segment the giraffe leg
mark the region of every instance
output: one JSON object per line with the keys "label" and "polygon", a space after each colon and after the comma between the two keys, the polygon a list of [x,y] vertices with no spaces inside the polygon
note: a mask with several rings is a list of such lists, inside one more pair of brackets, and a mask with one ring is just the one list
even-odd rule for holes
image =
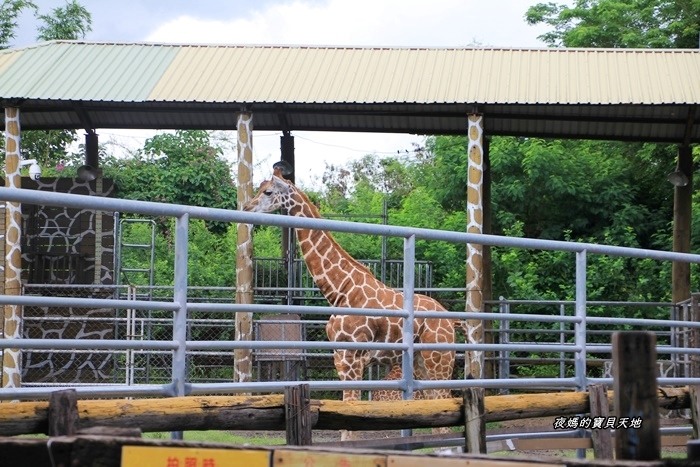
{"label": "giraffe leg", "polygon": [[[455,357],[454,351],[422,351],[417,354],[415,370],[416,378],[428,380],[444,380],[451,379],[453,373]],[[446,389],[423,390],[420,399],[442,399],[451,397],[450,391]],[[450,427],[432,428],[432,434],[445,434],[451,431]]]}
{"label": "giraffe leg", "polygon": [[[423,390],[420,399],[438,399],[449,398],[451,394],[449,390],[441,389]],[[428,365],[428,368],[424,367],[421,369],[425,376],[420,376],[427,380],[449,379],[451,375],[451,368],[450,371],[450,376],[446,377],[430,365]],[[444,352],[436,352],[421,352],[428,355],[422,355],[421,359],[425,365],[426,361],[434,365],[436,357],[443,360],[443,356],[438,356],[435,354],[441,354]],[[430,430],[434,434],[445,434],[450,433],[451,429],[450,427],[441,427]],[[449,361],[449,357],[445,358],[444,359]]]}
{"label": "giraffe leg", "polygon": [[[340,381],[357,381],[362,380],[365,363],[365,359],[361,352],[341,349],[334,352],[334,362]],[[361,399],[361,390],[343,390],[343,402],[357,401]],[[357,439],[357,434],[348,430],[341,430],[341,441]]]}

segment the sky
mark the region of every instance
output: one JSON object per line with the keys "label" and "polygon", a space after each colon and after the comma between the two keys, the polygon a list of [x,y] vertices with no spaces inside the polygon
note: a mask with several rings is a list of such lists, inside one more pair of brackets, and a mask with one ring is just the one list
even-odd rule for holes
{"label": "sky", "polygon": [[[346,46],[452,47],[473,46],[516,48],[538,48],[546,46],[536,38],[548,29],[543,26],[528,26],[523,18],[528,7],[540,2],[533,0],[364,0],[123,0],[118,1],[78,0],[92,15],[92,30],[84,39],[91,41],[203,44],[255,44]],[[424,135],[311,132],[291,132],[295,137],[296,180],[300,186],[318,188],[325,163],[339,164],[373,153],[383,156],[410,152],[415,144],[424,144]],[[254,132],[255,180],[259,181],[271,175],[271,163],[279,160],[279,132],[259,132]],[[152,131],[98,129],[101,144],[107,144],[115,152],[141,147],[146,138],[153,135]],[[20,17],[19,32],[11,46],[18,47],[34,44],[36,35],[36,22],[30,14]],[[43,14],[65,4],[65,0],[33,0]],[[232,161],[236,159],[235,147],[228,147],[225,156]],[[235,131],[230,138],[235,140]]]}

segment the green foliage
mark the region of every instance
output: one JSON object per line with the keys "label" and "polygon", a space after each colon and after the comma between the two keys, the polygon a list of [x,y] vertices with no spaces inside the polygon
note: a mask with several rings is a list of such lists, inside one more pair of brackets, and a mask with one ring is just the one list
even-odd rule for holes
{"label": "green foliage", "polygon": [[572,6],[550,2],[537,4],[527,9],[526,20],[531,25],[543,23],[552,26],[552,30],[538,37],[550,46],[581,47],[696,48],[700,29],[700,2],[693,0],[678,1],[672,0],[576,0]]}
{"label": "green foliage", "polygon": [[[221,156],[221,150],[211,143],[209,135],[206,131],[179,131],[172,134],[159,134],[146,141],[143,151],[138,152],[128,159],[105,158],[102,163],[105,176],[114,179],[119,194],[122,198],[228,209],[236,208],[236,190],[229,165]],[[236,225],[219,222],[207,222],[191,219],[189,234],[189,285],[194,286],[229,287],[235,284]],[[166,217],[156,219],[158,234],[156,238],[156,285],[172,285],[174,257],[173,242],[174,220]],[[131,226],[136,235],[134,243],[149,243],[147,226]],[[139,257],[125,258],[144,265],[135,267],[146,267],[148,259],[143,254]],[[136,251],[128,254],[140,255]]]}
{"label": "green foliage", "polygon": [[[389,224],[436,229],[465,230],[467,221],[463,213],[447,211],[440,203],[440,195],[425,183],[426,178],[437,177],[423,165],[433,163],[423,153],[412,159],[404,156],[384,157],[368,155],[358,161],[343,166],[327,167],[325,178],[329,180],[342,181],[330,187],[321,198],[321,211],[327,215],[331,213],[359,222],[380,223],[383,204],[387,203]],[[416,245],[416,259],[433,262],[434,287],[459,287],[464,285],[464,272],[465,246],[446,243],[417,240]],[[377,259],[381,257],[382,239],[378,236],[335,233],[335,238],[353,257],[361,259]],[[403,258],[403,244],[401,239],[388,238],[388,259],[399,259]]]}
{"label": "green foliage", "polygon": [[[377,190],[366,180],[361,180],[355,187],[351,195],[343,202],[333,206],[322,202],[321,206],[322,214],[338,216],[343,220],[380,224],[382,222],[381,215],[383,211],[383,205],[385,194]],[[335,239],[357,259],[375,259],[381,256],[381,238],[377,236],[370,236],[342,233],[333,233]]]}
{"label": "green foliage", "polygon": [[[189,223],[188,284],[194,287],[232,287],[235,283],[236,226],[232,225],[223,235],[212,233],[201,220],[191,219]],[[171,240],[160,233],[155,239],[155,284],[163,286],[170,286],[174,284],[174,250]],[[148,223],[124,224],[123,237],[126,243],[146,245],[150,244],[151,228]],[[145,249],[128,249],[123,252],[122,263],[124,267],[135,269],[147,269],[150,264],[150,251]],[[122,277],[122,281],[134,285],[148,285],[147,275],[133,273]],[[174,220],[168,219],[168,231],[174,230]]]}
{"label": "green foliage", "polygon": [[[34,2],[22,0],[4,0],[0,9],[0,48],[8,48],[10,42],[15,36],[18,25],[17,20],[20,14],[27,10],[31,10],[39,22],[37,39],[42,41],[55,40],[75,40],[84,38],[87,33],[91,31],[92,18],[90,13],[79,3],[75,0],[68,1],[65,6],[54,8],[49,14],[40,14],[37,6]],[[68,158],[67,147],[76,140],[76,132],[72,130],[34,130],[22,132],[22,150],[26,159],[36,159],[43,167],[48,167]]]}
{"label": "green foliage", "polygon": [[[663,180],[674,167],[674,148],[670,146],[589,141],[572,141],[495,137],[489,146],[492,172],[492,231],[501,235],[610,244],[634,247],[670,249],[673,188]],[[366,156],[362,163],[335,168],[348,182],[347,195],[339,200],[339,190],[322,198],[323,211],[344,214],[356,220],[375,223],[380,220],[361,217],[381,213],[382,201],[386,195],[377,180],[386,180],[381,167],[391,167],[397,173],[407,174],[402,186],[411,186],[389,206],[389,223],[395,225],[462,231],[466,229],[466,137],[428,137],[425,152],[413,160],[396,158],[384,163],[376,156]],[[493,248],[492,253],[494,280],[494,295],[530,299],[574,299],[575,262],[572,253]],[[588,260],[588,293],[591,300],[664,300],[669,298],[670,265],[653,261],[591,255]],[[439,287],[464,287],[465,245],[420,241],[416,243],[416,258],[433,262],[434,284]],[[337,234],[337,240],[356,258],[378,258],[382,249],[379,237]],[[389,258],[402,258],[403,247],[401,239],[390,239]],[[395,164],[404,166],[396,171]]]}
{"label": "green foliage", "polygon": [[451,211],[464,209],[466,201],[467,170],[454,170],[458,167],[467,168],[467,141],[466,136],[442,136],[440,137],[429,137],[426,142],[426,154],[423,162],[418,167],[420,178],[435,195],[443,208]]}
{"label": "green foliage", "polygon": [[43,41],[58,40],[76,40],[84,38],[92,29],[92,19],[91,15],[87,9],[75,0],[67,1],[65,7],[58,7],[53,9],[50,14],[44,14],[36,16],[43,24],[38,27],[38,38]]}
{"label": "green foliage", "polygon": [[[122,197],[132,199],[228,209],[234,209],[236,205],[236,189],[231,174],[231,168],[221,156],[221,150],[211,144],[208,132],[198,130],[159,134],[146,141],[143,151],[136,153],[132,159],[112,160],[110,165],[105,166],[105,174],[114,179]],[[211,222],[207,226],[215,233],[222,234],[226,232],[227,224]],[[167,223],[162,219],[159,223],[160,230],[167,235],[169,231]]]}
{"label": "green foliage", "polygon": [[280,258],[282,254],[281,244],[282,240],[281,235],[281,230],[279,227],[269,226],[255,226],[254,237],[254,242],[253,246],[254,250],[254,257],[259,258]]}
{"label": "green foliage", "polygon": [[564,239],[567,231],[572,238],[587,238],[599,242],[606,238],[616,244],[629,241],[624,230],[631,226],[635,234],[634,246],[651,247],[661,231],[667,231],[671,214],[672,192],[669,186],[660,183],[673,168],[672,159],[658,154],[648,154],[645,146],[606,142],[546,140],[530,138],[494,138],[491,145],[492,195],[494,218],[493,233],[501,233],[518,221],[522,223],[523,235],[531,238]]}
{"label": "green foliage", "polygon": [[22,132],[22,138],[21,142],[23,155],[26,158],[36,159],[42,167],[50,167],[61,161],[66,160],[69,156],[67,152],[67,147],[72,143],[77,141],[77,135],[75,131],[71,130],[30,130]]}
{"label": "green foliage", "polygon": [[5,49],[11,46],[10,41],[16,37],[16,32],[18,25],[18,18],[23,11],[27,10],[31,10],[36,13],[38,9],[34,2],[26,0],[4,0],[0,6],[0,49]]}

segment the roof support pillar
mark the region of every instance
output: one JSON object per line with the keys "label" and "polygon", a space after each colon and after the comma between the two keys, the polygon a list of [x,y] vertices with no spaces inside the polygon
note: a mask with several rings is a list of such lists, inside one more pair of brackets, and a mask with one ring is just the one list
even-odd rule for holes
{"label": "roof support pillar", "polygon": [[[253,188],[252,184],[253,172],[253,113],[244,111],[239,114],[237,122],[238,178],[237,200],[239,209],[253,197]],[[253,304],[253,265],[252,261],[253,253],[252,224],[237,224],[236,287],[236,304]],[[234,382],[247,382],[252,380],[252,350],[248,349],[235,349],[234,354]],[[252,312],[238,312],[235,316],[235,341],[249,341],[253,339],[252,318]]]}
{"label": "roof support pillar", "polygon": [[[21,242],[22,209],[20,203],[5,202],[5,232],[4,295],[21,295],[21,274],[22,268],[21,257],[22,253]],[[8,107],[5,110],[5,186],[11,188],[21,188],[20,163],[20,108]],[[21,383],[21,349],[4,349],[2,356],[2,387],[19,387]],[[22,306],[14,305],[4,305],[3,332],[2,337],[8,339],[16,339],[21,337]]]}
{"label": "roof support pillar", "polygon": [[[688,180],[687,184],[674,187],[673,234],[673,252],[689,253],[691,245],[692,207],[693,179],[693,164],[691,148],[689,144],[683,144],[678,147],[677,171],[682,173]],[[672,266],[672,299],[675,304],[690,298],[690,263],[674,262]]]}
{"label": "roof support pillar", "polygon": [[[483,128],[483,114],[473,113],[468,115],[468,124],[467,211],[467,233],[482,234],[484,230],[484,162],[485,158]],[[483,312],[484,265],[483,260],[483,245],[472,243],[467,243],[466,298],[465,312]],[[484,355],[482,351],[467,351],[465,357],[465,374],[479,379],[485,376],[483,367]],[[478,344],[483,343],[483,320],[467,319],[463,324],[468,344]]]}
{"label": "roof support pillar", "polygon": [[289,180],[293,183],[295,183],[295,155],[294,136],[292,136],[290,132],[285,130],[280,138],[281,160],[287,163],[291,166],[292,170],[291,174],[285,176],[285,178]]}
{"label": "roof support pillar", "polygon": [[88,130],[85,135],[85,164],[93,168],[93,169],[97,169],[99,165],[99,154],[98,136],[94,130]]}
{"label": "roof support pillar", "polygon": [[[287,295],[287,302],[290,306],[293,301],[293,293],[291,288],[295,286],[295,271],[294,267],[295,251],[294,228],[282,228],[282,255],[285,261],[287,268],[287,284],[288,288]],[[287,163],[292,169],[291,173],[285,177],[295,184],[295,155],[294,138],[288,130],[285,130],[280,138],[280,142],[281,160]]]}

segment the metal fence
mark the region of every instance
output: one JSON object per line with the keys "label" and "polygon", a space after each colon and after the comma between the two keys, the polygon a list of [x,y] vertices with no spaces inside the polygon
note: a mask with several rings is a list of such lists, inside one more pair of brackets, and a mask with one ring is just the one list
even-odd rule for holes
{"label": "metal fence", "polygon": [[[23,352],[23,386],[58,386],[68,384],[165,384],[170,380],[171,352],[127,349],[120,351],[30,349]],[[172,339],[171,313],[151,310],[90,309],[25,306],[23,337],[30,339],[52,337],[64,340],[77,338],[116,339],[131,341]],[[331,350],[268,348],[253,351],[253,381],[335,380]],[[564,378],[573,374],[573,354],[564,351],[544,353],[502,351],[486,353],[486,360],[491,361],[500,380],[532,376]],[[287,314],[261,314],[253,320],[253,334],[256,341],[322,342],[326,340],[325,321],[315,316]],[[560,322],[545,326],[516,320],[498,319],[485,329],[497,344],[524,344],[547,343],[564,345],[573,339],[574,329],[571,323]],[[95,298],[104,297],[131,300],[140,297],[162,300],[173,300],[172,287],[126,286],[41,285],[34,284],[24,286],[24,295]],[[227,382],[232,380],[233,352],[215,349],[208,352],[187,353],[186,364],[188,381],[195,383]],[[662,355],[665,347],[690,347],[688,328],[649,326],[640,328],[654,331],[658,335],[660,376],[689,377],[691,363],[686,354]],[[689,306],[676,306],[670,303],[587,302],[588,309],[605,316],[633,313],[675,320],[688,320]],[[234,335],[234,313],[189,312],[187,323],[188,340],[232,340]],[[503,298],[489,304],[501,314],[533,314],[574,316],[574,302],[511,300]],[[589,325],[587,331],[588,358],[587,377],[610,377],[610,355],[590,353],[594,344],[610,342],[612,332],[626,329],[630,326]],[[225,287],[209,288],[189,287],[188,300],[194,303],[231,303],[236,289]],[[256,301],[270,301],[270,288],[264,283],[254,288]],[[304,300],[316,303],[322,297],[316,287],[308,287]],[[383,378],[385,368],[373,367],[367,376],[371,379]],[[284,287],[276,287],[274,291],[277,302],[284,299]],[[462,377],[462,365],[457,365],[455,379]],[[415,289],[430,294],[439,289],[423,290]]]}
{"label": "metal fence", "polygon": [[[685,321],[681,315],[670,315],[668,319],[646,318],[632,319],[589,316],[586,289],[587,256],[593,254],[648,258],[663,261],[682,261],[700,264],[700,255],[685,254],[570,242],[538,240],[284,216],[56,193],[40,193],[30,190],[0,188],[0,200],[17,202],[134,213],[149,216],[170,216],[175,218],[175,286],[165,298],[156,294],[149,300],[140,299],[138,294],[117,295],[100,292],[98,287],[91,297],[74,297],[33,289],[34,295],[0,296],[0,304],[42,309],[75,309],[102,310],[95,320],[109,319],[119,324],[83,335],[80,331],[66,339],[50,333],[18,339],[1,339],[0,347],[36,351],[112,354],[112,363],[81,362],[82,368],[124,368],[125,377],[108,384],[82,383],[82,375],[71,376],[65,386],[76,387],[82,397],[206,394],[281,391],[288,381],[258,381],[232,384],[224,374],[221,382],[196,382],[195,372],[210,365],[214,352],[231,352],[239,348],[249,349],[263,358],[272,351],[284,351],[287,356],[302,354],[328,354],[338,348],[363,350],[378,349],[402,351],[406,362],[414,352],[427,349],[489,352],[514,358],[522,354],[531,356],[563,355],[567,360],[564,373],[550,376],[503,374],[493,379],[425,381],[413,379],[411,372],[405,372],[403,379],[387,381],[371,380],[340,382],[329,376],[308,381],[313,391],[335,391],[346,388],[403,390],[440,388],[453,389],[471,386],[491,388],[516,388],[549,387],[583,389],[591,382],[611,382],[604,374],[589,376],[588,356],[610,354],[611,348],[608,338],[589,340],[596,326],[607,326],[606,330],[636,328],[665,329],[670,338],[660,342],[659,354],[698,358],[700,349],[683,346],[674,330],[694,330],[700,328],[700,323]],[[254,311],[261,324],[279,314],[298,315],[300,319],[322,323],[325,317],[338,309],[322,306],[276,304],[236,305],[226,298],[212,296],[212,290],[199,299],[187,285],[188,224],[190,218],[227,222],[251,223],[400,237],[404,239],[403,290],[406,297],[404,309],[399,311],[344,308],[344,314],[397,316],[404,318],[405,332],[410,332],[414,317],[446,317],[460,319],[482,319],[496,323],[500,340],[486,344],[419,344],[409,339],[404,343],[340,343],[309,339],[309,332],[299,331],[300,340],[263,340],[237,342],[233,340],[230,327],[220,326],[221,319],[232,321],[234,313]],[[553,304],[555,312],[513,310],[513,301],[508,313],[415,312],[411,307],[415,286],[415,239],[461,243],[473,243],[510,248],[527,248],[570,252],[576,259],[575,300],[566,303],[567,313],[558,312],[560,304]],[[0,388],[0,399],[45,398],[51,389],[43,387]],[[548,341],[540,337],[516,342],[513,332],[516,328],[530,329],[532,322],[556,331]],[[700,384],[700,378],[671,376],[658,379],[660,384]],[[154,365],[140,378],[141,358],[160,359],[157,372]],[[69,326],[70,320],[64,319],[60,326]]]}

